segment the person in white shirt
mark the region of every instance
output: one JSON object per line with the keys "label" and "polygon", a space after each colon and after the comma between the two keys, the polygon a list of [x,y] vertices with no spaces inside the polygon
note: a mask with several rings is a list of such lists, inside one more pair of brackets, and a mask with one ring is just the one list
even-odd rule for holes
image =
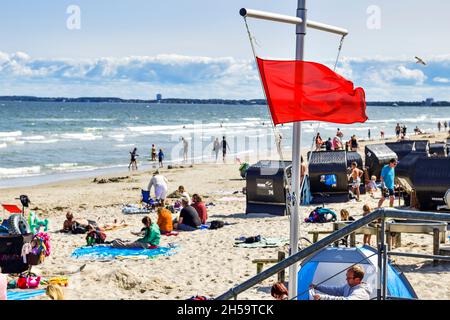
{"label": "person in white shirt", "polygon": [[188,161],[188,149],[189,145],[187,141],[184,137],[182,137],[183,147],[183,161],[186,162]]}
{"label": "person in white shirt", "polygon": [[187,193],[184,187],[185,186],[179,186],[178,189],[178,193],[180,194],[181,198],[186,198],[188,202],[188,205],[191,205],[192,201],[191,202],[191,198],[188,192]]}
{"label": "person in white shirt", "polygon": [[320,293],[314,293],[312,298],[315,300],[370,300],[370,290],[366,283],[362,282],[365,273],[363,268],[359,265],[354,265],[347,270],[346,276],[347,284],[340,286],[335,287],[331,286],[317,285],[311,285],[309,289],[316,289]]}
{"label": "person in white shirt", "polygon": [[150,193],[153,186],[155,190],[155,196],[156,200],[161,202],[163,204],[166,198],[168,189],[168,184],[167,186],[168,181],[166,177],[160,174],[158,170],[154,172],[153,176],[150,181],[148,186],[148,190]]}

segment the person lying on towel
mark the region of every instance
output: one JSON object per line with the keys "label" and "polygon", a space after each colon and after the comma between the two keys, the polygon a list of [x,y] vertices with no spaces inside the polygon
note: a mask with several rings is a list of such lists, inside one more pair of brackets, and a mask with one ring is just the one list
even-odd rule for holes
{"label": "person lying on towel", "polygon": [[309,289],[315,289],[320,292],[313,295],[314,300],[370,300],[370,291],[366,284],[362,280],[365,273],[363,268],[359,265],[354,265],[347,270],[346,277],[347,284],[343,286],[333,286],[315,285],[311,284]]}
{"label": "person lying on towel", "polygon": [[143,236],[134,242],[126,241],[119,239],[112,241],[111,245],[115,248],[133,248],[154,249],[158,247],[160,242],[160,230],[157,224],[153,223],[152,222],[150,217],[146,216],[141,220],[145,227],[139,232],[130,232],[133,234],[139,236]]}

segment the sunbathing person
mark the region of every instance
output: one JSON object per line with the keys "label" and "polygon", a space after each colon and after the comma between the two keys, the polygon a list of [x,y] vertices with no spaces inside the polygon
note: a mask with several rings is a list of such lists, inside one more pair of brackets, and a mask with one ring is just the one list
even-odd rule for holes
{"label": "sunbathing person", "polygon": [[82,218],[75,218],[73,214],[69,212],[66,215],[66,219],[63,224],[63,228],[62,231],[65,232],[72,232],[77,230],[82,231],[80,230],[85,229],[85,231],[84,232],[80,232],[78,233],[82,233],[86,232],[88,227],[90,224],[97,228],[97,223],[94,221],[89,220]]}
{"label": "sunbathing person", "polygon": [[158,219],[157,223],[160,229],[161,234],[165,234],[170,233],[174,230],[173,229],[172,215],[169,210],[162,206],[159,206],[157,210]]}
{"label": "sunbathing person", "polygon": [[154,249],[158,247],[160,242],[160,230],[157,224],[153,223],[152,222],[150,217],[146,216],[141,220],[145,227],[139,232],[131,232],[132,234],[137,235],[144,236],[133,242],[128,241],[124,241],[120,239],[116,239],[111,243],[112,247],[117,248],[135,248],[150,249]]}

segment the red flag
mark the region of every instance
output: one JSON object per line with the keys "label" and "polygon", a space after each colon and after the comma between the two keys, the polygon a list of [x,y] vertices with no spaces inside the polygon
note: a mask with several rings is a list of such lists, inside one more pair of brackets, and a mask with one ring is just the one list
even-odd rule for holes
{"label": "red flag", "polygon": [[257,58],[258,65],[273,120],[275,125],[283,123],[310,120],[347,124],[358,122],[364,122],[368,119],[366,112],[365,91],[361,88],[354,89],[353,84],[327,67],[318,63],[302,61],[283,61],[265,60]]}

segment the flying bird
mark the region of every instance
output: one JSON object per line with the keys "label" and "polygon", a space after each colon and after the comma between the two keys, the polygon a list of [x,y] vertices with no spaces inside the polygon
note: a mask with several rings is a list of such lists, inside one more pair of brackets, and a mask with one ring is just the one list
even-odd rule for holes
{"label": "flying bird", "polygon": [[424,60],[416,56],[415,57],[416,61],[417,59],[416,63],[419,64],[425,65],[427,64],[423,61]]}

